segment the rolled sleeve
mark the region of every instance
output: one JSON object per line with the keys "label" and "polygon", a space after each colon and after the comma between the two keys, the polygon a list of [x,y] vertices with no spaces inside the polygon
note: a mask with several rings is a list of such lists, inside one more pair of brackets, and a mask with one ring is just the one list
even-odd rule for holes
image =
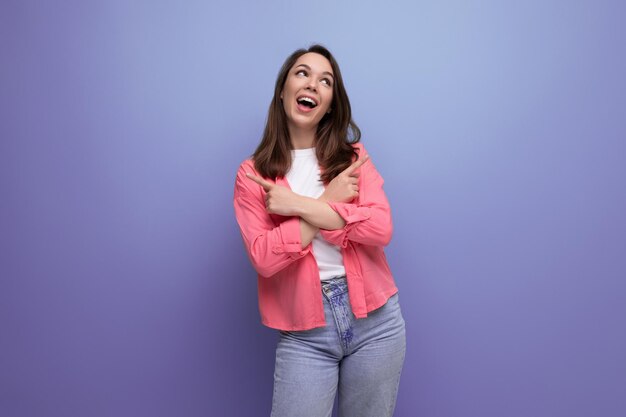
{"label": "rolled sleeve", "polygon": [[302,248],[300,224],[300,217],[292,217],[284,221],[278,226],[280,230],[280,234],[282,242],[274,245],[272,252],[276,254],[286,253],[293,259],[298,259],[306,255],[310,250],[310,245],[303,249]]}
{"label": "rolled sleeve", "polygon": [[348,233],[355,227],[356,223],[367,220],[371,217],[371,211],[369,207],[360,207],[354,204],[334,202],[328,202],[329,206],[339,214],[343,218],[346,223],[343,228],[334,230],[327,230],[321,229],[320,232],[321,236],[328,242],[340,247],[345,248],[348,243]]}

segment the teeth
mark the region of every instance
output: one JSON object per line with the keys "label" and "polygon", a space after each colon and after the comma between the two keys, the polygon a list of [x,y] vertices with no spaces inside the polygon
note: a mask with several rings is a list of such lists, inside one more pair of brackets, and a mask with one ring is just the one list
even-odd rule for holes
{"label": "teeth", "polygon": [[310,103],[314,106],[318,105],[317,104],[315,101],[310,98],[306,97],[302,97],[297,100],[299,101],[305,101]]}

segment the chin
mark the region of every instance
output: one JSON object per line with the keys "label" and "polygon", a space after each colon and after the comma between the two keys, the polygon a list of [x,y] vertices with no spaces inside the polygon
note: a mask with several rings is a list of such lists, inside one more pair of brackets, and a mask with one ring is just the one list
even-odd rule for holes
{"label": "chin", "polygon": [[302,129],[306,129],[313,128],[317,126],[321,120],[312,120],[308,118],[303,120],[297,117],[291,119],[291,123],[295,126]]}

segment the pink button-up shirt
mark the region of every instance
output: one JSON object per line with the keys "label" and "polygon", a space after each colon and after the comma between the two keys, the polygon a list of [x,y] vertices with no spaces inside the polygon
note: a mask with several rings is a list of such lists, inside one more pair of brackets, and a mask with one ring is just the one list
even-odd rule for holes
{"label": "pink button-up shirt", "polygon": [[[267,213],[264,196],[265,192],[261,186],[246,177],[246,172],[261,176],[254,168],[253,160],[249,159],[241,163],[237,173],[234,192],[234,209],[246,250],[254,268],[257,272],[259,308],[263,324],[269,327],[288,331],[305,330],[326,325],[324,311],[319,271],[311,243],[302,249],[299,216],[284,216]],[[367,317],[367,313],[384,305],[389,297],[398,291],[384,253],[383,247],[389,243],[393,229],[389,202],[383,190],[384,181],[370,159],[359,168],[359,196],[347,203],[331,202],[327,203],[347,222],[341,230],[320,230],[321,236],[329,242],[340,247],[346,272],[350,303],[356,319]],[[361,158],[368,154],[360,142],[354,145]],[[290,188],[285,177],[278,177],[272,182]]]}

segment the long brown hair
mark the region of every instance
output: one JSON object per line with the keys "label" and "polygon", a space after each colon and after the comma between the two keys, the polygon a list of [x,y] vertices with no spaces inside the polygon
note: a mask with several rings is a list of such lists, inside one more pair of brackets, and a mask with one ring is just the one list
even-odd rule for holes
{"label": "long brown hair", "polygon": [[273,99],[270,104],[266,124],[261,142],[252,156],[256,170],[265,178],[284,177],[291,167],[291,152],[292,146],[289,135],[287,119],[280,96],[289,72],[300,56],[310,52],[318,53],[328,59],[332,68],[334,76],[333,90],[332,111],[324,115],[318,125],[316,133],[316,153],[318,162],[322,168],[321,180],[326,184],[352,163],[352,156],[358,158],[358,154],[351,145],[359,142],[361,135],[360,129],[352,119],[350,102],[344,86],[339,67],[331,52],[323,46],[316,43],[307,49],[298,49],[289,56],[281,67],[276,81]]}

